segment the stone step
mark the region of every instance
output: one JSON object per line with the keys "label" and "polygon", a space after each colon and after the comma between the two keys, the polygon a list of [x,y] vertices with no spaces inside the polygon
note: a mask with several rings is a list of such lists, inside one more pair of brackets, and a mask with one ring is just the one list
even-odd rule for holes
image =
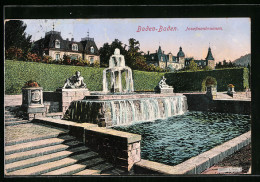
{"label": "stone step", "polygon": [[85,170],[85,169],[105,162],[105,160],[99,157],[97,158],[91,159],[83,162],[79,164],[75,164],[67,167],[52,171],[48,173],[42,174],[45,175],[71,175],[77,173],[78,173],[83,170]]}
{"label": "stone step", "polygon": [[17,140],[17,139],[15,140],[11,140],[5,143],[5,146],[9,146],[18,144],[22,143],[26,143],[28,142],[41,140],[46,139],[60,137],[67,135],[68,135],[67,131],[62,132],[64,131],[61,132],[47,135],[37,135],[39,136],[28,138],[30,137],[22,138]]}
{"label": "stone step", "polygon": [[7,114],[4,115],[5,119],[10,118],[14,118],[16,116],[13,114],[9,114],[11,113]]}
{"label": "stone step", "polygon": [[89,158],[93,158],[98,155],[97,154],[97,153],[92,152],[88,152],[86,153],[80,154],[73,156],[69,158],[65,158],[60,160],[55,161],[46,163],[31,167],[7,173],[7,171],[5,171],[6,175],[38,175],[52,171],[65,167],[69,166],[81,161],[88,160]]}
{"label": "stone step", "polygon": [[17,118],[14,117],[10,118],[5,118],[5,122],[19,121],[20,121],[24,120],[21,118]]}
{"label": "stone step", "polygon": [[7,155],[12,154],[18,152],[22,152],[31,150],[45,147],[59,144],[63,143],[68,142],[74,139],[74,137],[67,135],[66,135],[59,138],[54,138],[41,140],[39,141],[35,141],[24,143],[19,144],[5,147],[5,154]]}
{"label": "stone step", "polygon": [[77,173],[73,174],[74,175],[98,175],[102,173],[105,173],[105,171],[111,170],[115,167],[111,164],[106,162],[105,163],[99,164],[92,167],[90,167]]}
{"label": "stone step", "polygon": [[23,124],[26,124],[32,121],[26,120],[20,120],[22,121],[17,121],[7,122],[6,121],[5,126],[11,126]]}
{"label": "stone step", "polygon": [[70,148],[74,147],[78,147],[83,145],[81,143],[76,141],[72,141],[65,144],[61,144],[47,147],[37,149],[24,152],[21,152],[8,155],[5,156],[5,164],[7,164],[19,161],[24,160],[31,158],[32,158],[45,155],[55,153],[53,152],[58,152],[63,151]]}
{"label": "stone step", "polygon": [[7,172],[10,172],[22,169],[27,168],[34,166],[55,161],[66,158],[67,157],[71,155],[71,156],[79,153],[86,152],[87,152],[88,149],[87,148],[83,146],[84,147],[78,147],[68,150],[58,152],[47,155],[40,156],[20,161],[15,162],[8,164],[5,165],[5,168]]}

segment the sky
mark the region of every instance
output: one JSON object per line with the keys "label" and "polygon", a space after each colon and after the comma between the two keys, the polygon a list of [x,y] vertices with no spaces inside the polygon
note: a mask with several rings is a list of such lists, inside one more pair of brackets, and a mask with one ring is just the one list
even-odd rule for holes
{"label": "sky", "polygon": [[[104,43],[111,43],[113,40],[118,39],[123,43],[128,45],[128,40],[131,38],[138,40],[140,44],[140,50],[146,53],[149,51],[152,53],[157,52],[159,45],[165,53],[171,53],[176,56],[181,46],[186,57],[193,57],[196,59],[206,59],[208,48],[210,45],[215,62],[224,61],[222,60],[232,61],[246,54],[251,53],[251,25],[250,18],[152,18],[146,19],[37,19],[23,20],[27,26],[26,33],[32,35],[32,40],[35,41],[45,36],[45,33],[52,30],[54,25],[54,30],[60,32],[63,39],[70,38],[68,39],[74,38],[75,41],[80,41],[82,38],[87,37],[89,31],[89,37],[94,38],[95,41],[98,48],[102,47]],[[150,31],[146,31],[147,27],[151,28]],[[200,29],[206,27],[209,29]]]}

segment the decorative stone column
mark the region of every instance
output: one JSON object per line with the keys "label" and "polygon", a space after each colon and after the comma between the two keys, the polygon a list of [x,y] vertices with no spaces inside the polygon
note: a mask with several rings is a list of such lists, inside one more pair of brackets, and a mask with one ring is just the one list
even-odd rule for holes
{"label": "decorative stone column", "polygon": [[211,99],[215,99],[217,96],[217,86],[215,85],[209,85],[208,87],[207,85],[206,91],[206,95],[208,95]]}
{"label": "decorative stone column", "polygon": [[46,110],[43,103],[43,91],[42,93],[43,88],[41,87],[29,87],[27,88],[22,88],[22,99],[23,97],[22,104],[22,108],[25,113],[25,118],[29,120],[31,120],[40,117],[45,116],[46,112]]}

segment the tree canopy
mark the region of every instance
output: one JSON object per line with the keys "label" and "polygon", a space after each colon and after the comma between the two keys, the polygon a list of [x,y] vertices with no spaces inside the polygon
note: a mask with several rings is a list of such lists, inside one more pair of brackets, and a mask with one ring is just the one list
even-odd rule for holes
{"label": "tree canopy", "polygon": [[12,47],[14,47],[22,49],[22,51],[26,53],[30,50],[31,46],[31,35],[27,35],[25,31],[25,30],[27,26],[23,21],[17,20],[10,20],[5,23],[5,49],[7,50]]}

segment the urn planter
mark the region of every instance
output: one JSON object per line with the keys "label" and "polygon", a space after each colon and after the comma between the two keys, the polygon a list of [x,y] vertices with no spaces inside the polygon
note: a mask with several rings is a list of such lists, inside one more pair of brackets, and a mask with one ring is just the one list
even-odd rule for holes
{"label": "urn planter", "polygon": [[45,116],[46,110],[43,103],[43,88],[41,87],[29,87],[27,88],[22,88],[22,108],[25,113],[25,118],[30,120],[35,118],[38,117]]}

